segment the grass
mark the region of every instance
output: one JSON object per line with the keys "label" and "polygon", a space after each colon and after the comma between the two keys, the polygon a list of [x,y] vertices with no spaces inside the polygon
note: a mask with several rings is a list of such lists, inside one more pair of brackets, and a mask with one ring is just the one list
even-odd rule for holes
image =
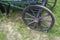
{"label": "grass", "polygon": [[0,31],[0,40],[6,40],[6,33],[5,33],[2,31]]}
{"label": "grass", "polygon": [[60,9],[60,6],[59,8],[60,4],[60,0],[58,0],[57,4],[53,11],[55,18],[55,24],[53,28],[48,32],[51,33],[54,35],[60,35],[60,29],[59,31],[60,27],[60,14],[59,16],[60,12],[59,13]]}
{"label": "grass", "polygon": [[[54,27],[51,30],[48,31],[48,33],[47,32],[36,31],[27,28],[25,24],[23,23],[22,19],[19,19],[21,17],[21,14],[19,12],[15,12],[10,14],[11,16],[10,17],[0,16],[0,25],[3,24],[3,26],[5,21],[8,21],[6,22],[8,25],[10,25],[9,27],[13,26],[14,31],[13,31],[12,35],[14,32],[16,32],[22,35],[19,36],[20,38],[16,38],[17,37],[16,35],[18,35],[18,34],[15,34],[16,37],[15,37],[16,39],[15,40],[19,40],[20,39],[20,40],[44,40],[45,39],[45,40],[60,40],[59,38],[60,38],[60,12],[59,12],[60,11],[60,0],[57,1],[57,4],[55,7],[52,11],[54,15],[55,18],[55,24]],[[4,31],[5,29],[3,31],[2,30],[0,30],[0,40],[5,40],[8,33],[9,33]],[[9,28],[8,29],[7,31],[9,31]],[[9,23],[11,23],[11,25]],[[18,14],[17,14],[18,13]],[[7,25],[6,25],[7,26]],[[7,34],[6,34],[7,33]]]}

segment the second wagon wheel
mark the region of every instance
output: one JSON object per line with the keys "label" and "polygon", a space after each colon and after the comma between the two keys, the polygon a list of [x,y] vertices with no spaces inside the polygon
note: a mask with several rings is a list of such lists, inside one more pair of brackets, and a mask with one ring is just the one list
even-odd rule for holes
{"label": "second wagon wheel", "polygon": [[[40,31],[44,31],[48,30],[53,27],[54,23],[54,18],[51,11],[45,7],[44,6],[36,5],[32,5],[28,7],[23,10],[23,13],[22,18],[25,24],[29,26],[27,27],[29,27],[34,30]],[[42,10],[42,11],[41,12],[41,10]]]}
{"label": "second wagon wheel", "polygon": [[49,9],[53,9],[55,6],[57,2],[57,0],[47,0],[47,4],[46,5]]}
{"label": "second wagon wheel", "polygon": [[1,13],[5,15],[6,15],[5,7],[4,6],[0,4],[0,12],[1,10],[0,14]]}

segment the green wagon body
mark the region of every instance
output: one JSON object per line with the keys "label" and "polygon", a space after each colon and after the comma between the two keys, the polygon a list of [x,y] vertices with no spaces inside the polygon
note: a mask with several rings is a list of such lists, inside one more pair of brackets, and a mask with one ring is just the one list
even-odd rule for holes
{"label": "green wagon body", "polygon": [[[38,0],[33,0],[35,1],[31,0],[1,0],[0,2],[2,5],[6,5],[6,6],[10,5],[11,7],[10,8],[19,10],[17,9],[22,10],[24,9],[23,6],[31,4],[37,4]],[[20,4],[20,8],[19,6]],[[21,6],[22,6],[22,7],[21,8]]]}

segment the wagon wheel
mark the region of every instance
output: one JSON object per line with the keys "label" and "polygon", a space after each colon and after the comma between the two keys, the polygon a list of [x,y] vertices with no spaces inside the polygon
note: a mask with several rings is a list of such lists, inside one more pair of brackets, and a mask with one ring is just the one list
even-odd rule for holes
{"label": "wagon wheel", "polygon": [[48,0],[46,5],[48,8],[53,9],[55,6],[57,2],[57,0]]}
{"label": "wagon wheel", "polygon": [[1,13],[5,13],[5,9],[4,6],[0,5],[0,7]]}
{"label": "wagon wheel", "polygon": [[[30,27],[31,29],[33,29],[33,30],[37,30],[37,31],[45,31],[48,30],[53,27],[54,24],[54,18],[51,11],[45,7],[43,6],[39,6],[39,5],[33,5],[33,6],[30,6],[24,9],[23,13],[22,18],[25,24],[28,25],[28,27]],[[41,10],[42,10],[42,11]],[[43,11],[43,12],[42,12]]]}

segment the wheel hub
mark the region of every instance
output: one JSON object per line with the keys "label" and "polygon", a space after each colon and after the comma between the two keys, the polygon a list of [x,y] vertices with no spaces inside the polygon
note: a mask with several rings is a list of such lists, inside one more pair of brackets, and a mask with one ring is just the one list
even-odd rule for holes
{"label": "wheel hub", "polygon": [[34,21],[35,23],[39,23],[39,18],[35,18]]}

